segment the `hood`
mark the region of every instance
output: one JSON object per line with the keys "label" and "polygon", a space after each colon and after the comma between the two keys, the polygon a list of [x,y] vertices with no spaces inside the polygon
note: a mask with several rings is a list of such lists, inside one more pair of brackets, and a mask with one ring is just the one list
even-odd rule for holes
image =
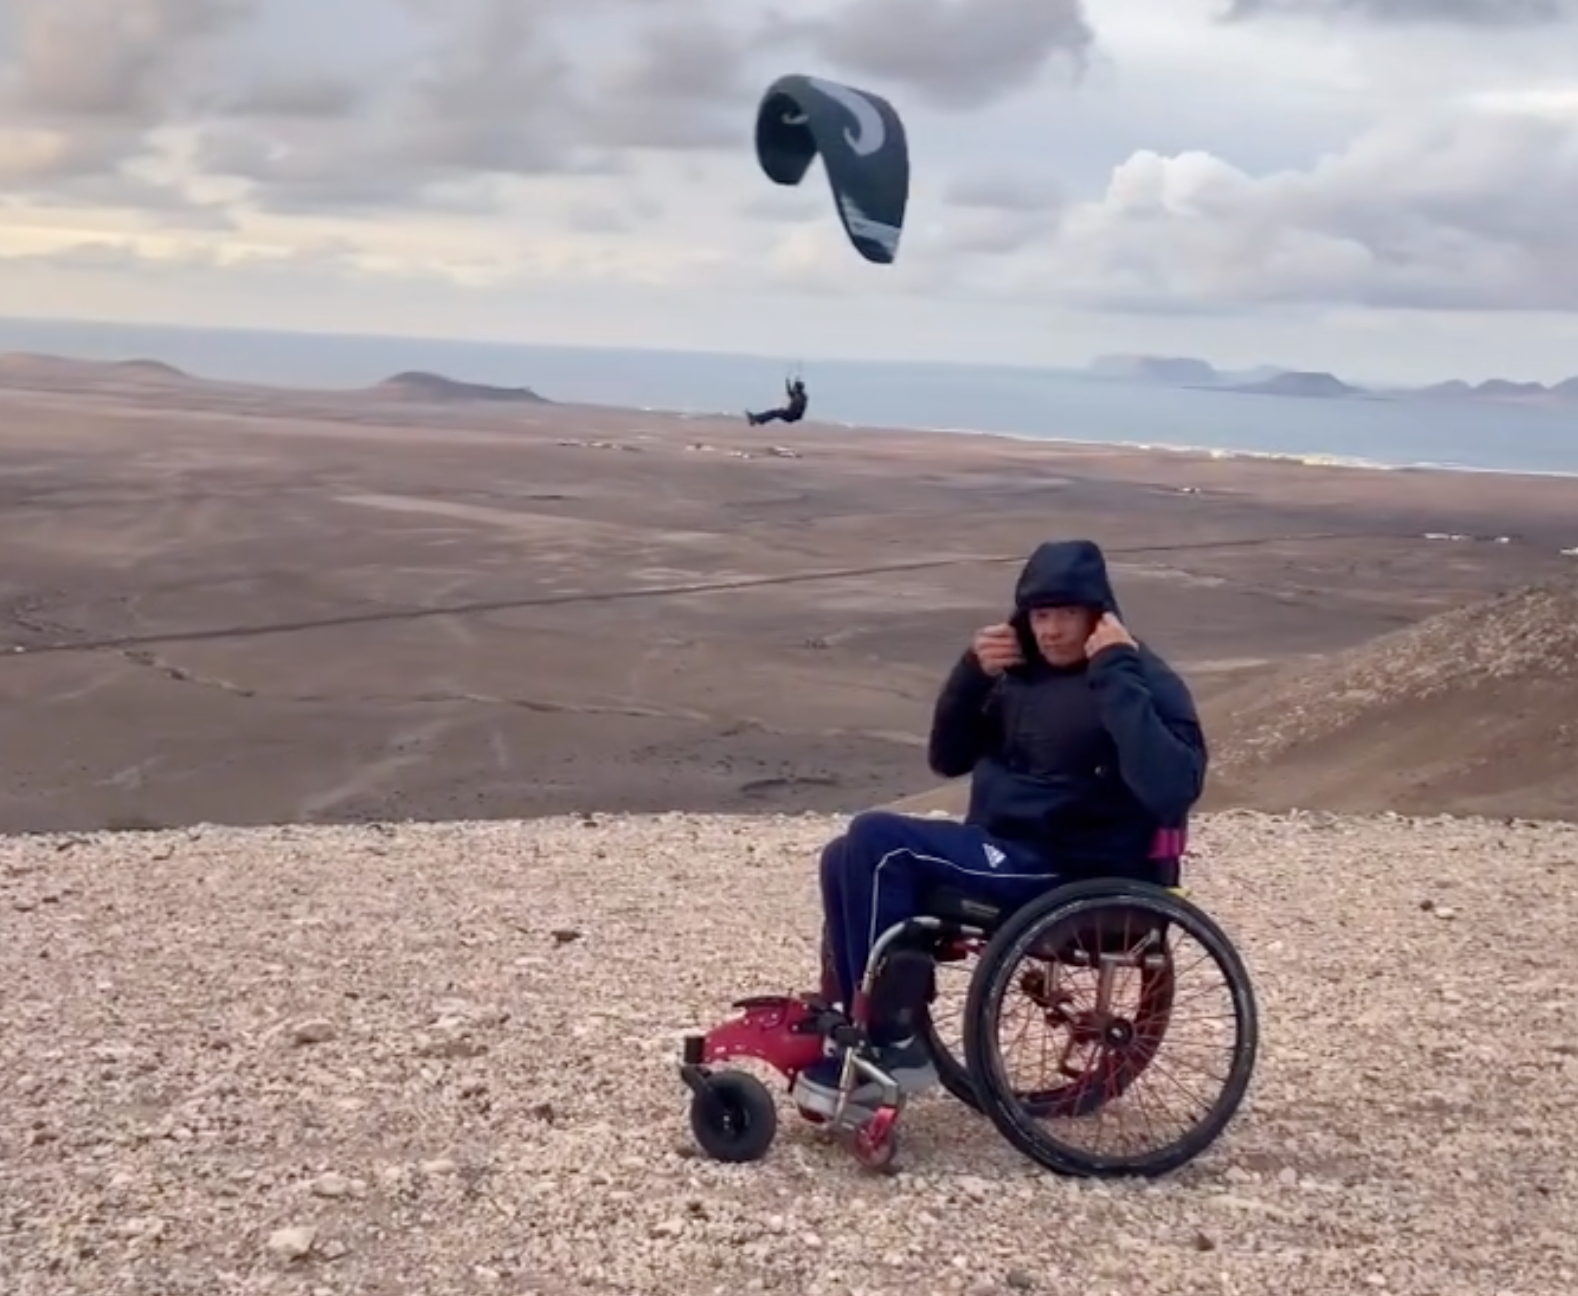
{"label": "hood", "polygon": [[1040,544],[1023,567],[1015,588],[1015,610],[1011,620],[1027,662],[1034,670],[1041,661],[1029,625],[1028,612],[1034,607],[1080,605],[1092,607],[1121,616],[1101,548],[1093,541],[1078,539]]}
{"label": "hood", "polygon": [[1044,543],[1036,548],[1022,570],[1015,588],[1015,611],[1022,614],[1035,607],[1070,605],[1090,606],[1118,615],[1119,611],[1102,551],[1094,541],[1079,539]]}

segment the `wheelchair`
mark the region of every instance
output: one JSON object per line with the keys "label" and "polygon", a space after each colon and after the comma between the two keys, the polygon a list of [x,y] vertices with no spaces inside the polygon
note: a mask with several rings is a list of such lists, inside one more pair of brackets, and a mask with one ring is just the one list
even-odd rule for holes
{"label": "wheelchair", "polygon": [[[1162,1177],[1210,1148],[1232,1120],[1248,1091],[1258,1050],[1258,1009],[1247,967],[1220,925],[1188,898],[1179,881],[1186,834],[1169,828],[1152,843],[1150,880],[1106,878],[1061,882],[1022,906],[1006,909],[976,901],[951,888],[934,887],[926,898],[925,913],[881,933],[847,1014],[821,994],[764,995],[734,1001],[734,1016],[684,1040],[679,1076],[691,1091],[690,1126],[701,1151],[714,1160],[738,1163],[764,1158],[777,1135],[777,1110],[772,1092],[755,1075],[723,1065],[740,1058],[764,1062],[788,1081],[832,1053],[842,1058],[841,1098],[831,1120],[801,1109],[800,1115],[845,1141],[861,1165],[880,1172],[896,1167],[899,1120],[908,1098],[878,1065],[866,1031],[875,1006],[909,1001],[910,1018],[927,1043],[943,1089],[988,1120],[1014,1148],[1051,1173],[1083,1178]],[[1013,1075],[1001,1027],[1011,1004],[1054,1038],[1041,1052],[1042,1074],[1029,1083]],[[962,1016],[962,1047],[944,1039],[937,972],[972,964]],[[1179,986],[1183,974],[1215,970],[1222,982],[1217,1012],[1204,1014],[1206,1040],[1176,1040],[1205,992]],[[875,1111],[847,1100],[863,1081],[875,1082],[883,1096]],[[1167,1116],[1161,1106],[1176,1098],[1189,1099],[1185,1116]],[[1201,1058],[1206,1047],[1220,1047],[1226,1062],[1215,1066]],[[1179,1075],[1165,1075],[1167,1054],[1180,1052]],[[1140,1093],[1151,1076],[1163,1081],[1148,1099]]]}

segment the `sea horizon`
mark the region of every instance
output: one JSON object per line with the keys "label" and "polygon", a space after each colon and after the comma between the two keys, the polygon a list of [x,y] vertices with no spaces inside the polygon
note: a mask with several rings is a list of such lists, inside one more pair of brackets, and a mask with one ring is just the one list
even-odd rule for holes
{"label": "sea horizon", "polygon": [[872,433],[899,429],[1383,469],[1410,469],[1578,477],[1578,414],[1569,408],[1507,404],[1475,405],[1380,399],[1323,400],[1144,385],[1100,379],[1066,367],[774,357],[737,353],[264,330],[0,318],[0,352],[37,352],[89,360],[158,360],[201,378],[295,389],[355,390],[410,369],[433,372],[461,381],[531,388],[553,402],[733,418],[778,403],[786,377],[803,373],[812,398],[808,421]]}

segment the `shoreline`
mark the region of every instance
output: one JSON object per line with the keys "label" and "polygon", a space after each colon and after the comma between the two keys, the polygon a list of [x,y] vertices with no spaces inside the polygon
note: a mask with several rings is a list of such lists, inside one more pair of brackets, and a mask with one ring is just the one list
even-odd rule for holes
{"label": "shoreline", "polygon": [[[768,425],[786,437],[815,428],[888,437],[937,438],[967,438],[1031,446],[1042,446],[1139,454],[1162,454],[1176,459],[1258,462],[1304,468],[1407,474],[1480,475],[1514,479],[1578,481],[1578,470],[1554,470],[1503,468],[1436,461],[1389,462],[1328,453],[1323,451],[1262,450],[1212,446],[1195,443],[1124,439],[1118,440],[973,428],[954,425],[911,426],[808,418],[803,423]],[[740,415],[723,411],[549,401],[548,409],[591,411],[672,419],[682,423],[736,422]]]}
{"label": "shoreline", "polygon": [[[1405,474],[1442,473],[1563,481],[1578,480],[1578,470],[1499,467],[1437,460],[1386,460],[1335,453],[1317,449],[1267,449],[1129,437],[1117,439],[971,427],[957,424],[916,425],[811,419],[797,425],[771,425],[773,431],[787,436],[817,427],[858,434],[988,439],[1016,444],[1164,455],[1175,458],[1283,464],[1301,468],[1328,468]],[[375,386],[297,386],[261,381],[209,377],[151,354],[108,360],[41,352],[0,352],[0,390],[91,397],[94,393],[45,381],[34,384],[3,372],[4,361],[36,361],[82,367],[88,377],[113,373],[137,388],[143,399],[165,397],[172,406],[188,409],[208,391],[253,391],[274,398],[362,402],[383,407]],[[532,412],[600,412],[668,418],[683,423],[739,421],[740,415],[734,411],[552,399],[545,396]],[[432,409],[462,409],[466,415],[491,414],[516,407],[492,405],[479,401],[432,405]],[[149,362],[171,366],[179,376],[147,378],[127,375],[128,366]],[[125,392],[103,392],[101,396],[114,400]]]}

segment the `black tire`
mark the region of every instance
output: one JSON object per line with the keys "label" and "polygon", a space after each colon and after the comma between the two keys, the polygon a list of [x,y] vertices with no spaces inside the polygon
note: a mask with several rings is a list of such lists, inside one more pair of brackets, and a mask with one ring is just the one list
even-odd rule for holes
{"label": "black tire", "polygon": [[771,1092],[755,1077],[742,1072],[731,1071],[712,1074],[706,1082],[706,1094],[694,1094],[690,1109],[691,1129],[701,1150],[712,1160],[729,1163],[743,1163],[761,1159],[773,1144],[777,1129],[777,1109]]}
{"label": "black tire", "polygon": [[[1236,1113],[1248,1089],[1258,1050],[1258,1011],[1247,967],[1220,926],[1197,906],[1163,888],[1140,882],[1090,881],[1059,887],[1015,913],[988,943],[971,984],[964,1025],[966,1063],[985,1115],[1014,1148],[1052,1172],[1087,1179],[1125,1176],[1154,1177],[1167,1174],[1197,1157],[1217,1139]],[[1196,939],[1225,975],[1232,1001],[1236,1030],[1232,1062],[1225,1085],[1204,1118],[1173,1143],[1135,1155],[1102,1155],[1068,1145],[1041,1124],[1048,1114],[1018,1097],[1010,1090],[997,1041],[996,1023],[1013,971],[1051,928],[1116,905],[1147,911]],[[1080,1103],[1071,1115],[1090,1114],[1098,1104]]]}

